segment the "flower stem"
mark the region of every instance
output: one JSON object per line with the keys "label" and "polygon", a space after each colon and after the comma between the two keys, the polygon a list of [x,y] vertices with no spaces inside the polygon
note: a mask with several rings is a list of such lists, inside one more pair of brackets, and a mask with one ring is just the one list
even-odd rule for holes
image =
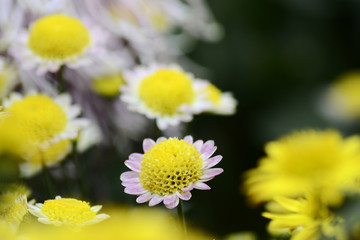
{"label": "flower stem", "polygon": [[177,211],[180,224],[182,228],[184,237],[185,240],[187,239],[187,230],[185,218],[183,208],[183,204],[181,199],[179,199],[179,203],[177,207]]}
{"label": "flower stem", "polygon": [[71,191],[70,185],[69,178],[66,167],[66,159],[62,162],[61,166],[63,177],[65,182],[65,186],[67,193],[70,193]]}
{"label": "flower stem", "polygon": [[52,185],[51,185],[48,172],[46,167],[43,163],[42,168],[42,175],[45,187],[46,187],[47,193],[49,198],[50,198],[54,197]]}
{"label": "flower stem", "polygon": [[64,93],[65,91],[65,86],[64,79],[63,74],[64,76],[64,71],[65,65],[62,65],[59,70],[58,72],[59,90],[60,93]]}
{"label": "flower stem", "polygon": [[73,144],[73,159],[77,170],[78,178],[80,185],[82,196],[83,199],[86,199],[87,195],[86,193],[86,189],[84,175],[82,169],[82,167],[80,163],[77,151],[77,141],[75,140]]}

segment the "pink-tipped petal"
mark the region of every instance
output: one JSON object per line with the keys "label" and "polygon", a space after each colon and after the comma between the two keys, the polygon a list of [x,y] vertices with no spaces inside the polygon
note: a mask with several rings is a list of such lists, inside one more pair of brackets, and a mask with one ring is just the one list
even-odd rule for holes
{"label": "pink-tipped petal", "polygon": [[139,196],[136,200],[137,203],[143,203],[148,201],[152,198],[152,194],[149,192],[147,192]]}
{"label": "pink-tipped petal", "polygon": [[126,187],[130,187],[140,184],[140,180],[138,179],[131,179],[133,180],[124,181],[123,180],[121,184]]}
{"label": "pink-tipped petal", "polygon": [[190,143],[191,144],[193,144],[193,137],[189,135],[185,137],[184,140]]}
{"label": "pink-tipped petal", "polygon": [[155,141],[151,140],[153,139],[146,138],[145,140],[144,138],[143,144],[143,148],[144,152],[148,151],[156,144]]}
{"label": "pink-tipped petal", "polygon": [[204,160],[205,160],[212,156],[216,150],[217,148],[215,145],[214,147],[208,148],[205,150],[201,150],[200,153],[201,153]]}
{"label": "pink-tipped petal", "polygon": [[208,159],[205,161],[204,162],[203,169],[207,169],[212,167],[219,163],[222,159],[223,157],[220,155],[218,155],[213,157],[209,159]]}
{"label": "pink-tipped petal", "polygon": [[136,172],[140,172],[141,170],[140,171],[141,165],[138,163],[130,160],[126,160],[124,163],[128,168]]}
{"label": "pink-tipped petal", "polygon": [[134,195],[138,195],[143,194],[147,192],[147,190],[145,190],[142,186],[138,184],[138,185],[133,186],[129,187],[126,187],[124,191],[125,193]]}
{"label": "pink-tipped petal", "polygon": [[168,138],[163,137],[159,137],[156,142],[157,143],[159,143],[167,139]]}
{"label": "pink-tipped petal", "polygon": [[154,206],[158,204],[164,200],[164,196],[157,195],[153,195],[153,196],[149,202],[149,206]]}
{"label": "pink-tipped petal", "polygon": [[201,140],[197,140],[197,141],[193,143],[193,144],[198,151],[200,152],[203,145],[203,141]]}
{"label": "pink-tipped petal", "polygon": [[194,184],[194,188],[201,190],[209,190],[211,189],[210,186],[209,186],[206,184],[202,182],[199,181]]}
{"label": "pink-tipped petal", "polygon": [[172,209],[176,207],[179,203],[179,199],[177,195],[175,194],[173,194],[173,195],[165,197],[164,200],[164,204],[168,209]]}
{"label": "pink-tipped petal", "polygon": [[132,161],[140,163],[142,161],[143,155],[144,154],[136,153],[132,153],[131,155],[130,153],[129,160]]}
{"label": "pink-tipped petal", "polygon": [[187,192],[181,193],[176,192],[177,195],[180,199],[185,200],[189,200],[190,199],[192,195],[191,192]]}
{"label": "pink-tipped petal", "polygon": [[136,172],[132,171],[129,171],[125,172],[120,175],[120,179],[121,181],[125,181],[133,179],[137,179],[139,178],[139,174]]}
{"label": "pink-tipped petal", "polygon": [[224,171],[222,168],[213,168],[211,169],[207,169],[203,171],[203,176],[202,174],[201,179],[205,179],[212,178],[220,174]]}
{"label": "pink-tipped petal", "polygon": [[191,191],[194,187],[194,184],[192,183],[190,183],[188,187],[181,189],[183,192],[187,192]]}

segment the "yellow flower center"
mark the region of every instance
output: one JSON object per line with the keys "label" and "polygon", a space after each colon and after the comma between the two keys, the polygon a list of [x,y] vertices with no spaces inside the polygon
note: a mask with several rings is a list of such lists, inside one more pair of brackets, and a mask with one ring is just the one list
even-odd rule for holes
{"label": "yellow flower center", "polygon": [[18,123],[16,124],[9,124],[15,126],[21,129],[22,133],[29,141],[36,142],[42,142],[49,140],[53,138],[60,133],[66,128],[67,122],[67,118],[66,114],[63,110],[54,100],[49,97],[44,95],[39,94],[37,95],[31,95],[27,96],[21,100],[14,102],[6,111],[11,112],[10,116],[3,121],[10,121]]}
{"label": "yellow flower center", "polygon": [[1,195],[0,196],[0,219],[4,220],[4,221],[13,226],[18,226],[22,221],[28,210],[27,209],[27,205],[26,196],[24,195],[17,195],[10,193],[6,193]]}
{"label": "yellow flower center", "polygon": [[95,218],[96,214],[93,210],[92,212],[90,205],[86,202],[70,198],[61,198],[57,199],[44,201],[44,206],[41,207],[41,212],[48,217],[51,221],[55,221],[66,222],[70,225],[76,223],[84,223]]}
{"label": "yellow flower center", "polygon": [[117,74],[109,75],[102,76],[95,78],[91,81],[91,87],[93,91],[100,95],[107,97],[112,97],[118,95],[120,92],[120,88],[123,84],[124,86],[125,81],[121,73]]}
{"label": "yellow flower center", "polygon": [[33,154],[27,157],[27,160],[35,164],[39,164],[53,162],[63,158],[66,154],[68,154],[71,149],[72,144],[71,140],[65,139],[67,140],[62,140],[58,142],[51,145],[45,149],[37,148],[36,151],[32,151]]}
{"label": "yellow flower center", "polygon": [[207,100],[211,101],[214,105],[218,105],[220,102],[222,93],[220,89],[218,89],[215,85],[211,84],[210,84],[203,90],[206,94],[207,92]]}
{"label": "yellow flower center", "polygon": [[193,89],[191,80],[189,78],[185,73],[175,70],[166,69],[162,69],[147,77],[141,82],[138,93],[141,100],[153,111],[160,114],[165,115],[172,115],[176,113],[179,107],[184,104],[188,104],[192,103],[195,97],[195,93]]}
{"label": "yellow flower center", "polygon": [[63,60],[74,56],[83,52],[86,47],[90,44],[90,36],[89,32],[83,24],[79,20],[62,14],[55,14],[43,17],[36,21],[31,28],[27,44],[31,50],[42,57],[42,58],[54,60],[54,59]]}
{"label": "yellow flower center", "polygon": [[153,193],[161,195],[169,195],[174,193],[177,191],[182,193],[181,189],[189,186],[189,184],[195,182],[200,179],[202,172],[201,167],[203,163],[200,152],[191,144],[186,141],[175,138],[170,138],[157,144],[144,154],[141,164],[140,180],[143,187]]}

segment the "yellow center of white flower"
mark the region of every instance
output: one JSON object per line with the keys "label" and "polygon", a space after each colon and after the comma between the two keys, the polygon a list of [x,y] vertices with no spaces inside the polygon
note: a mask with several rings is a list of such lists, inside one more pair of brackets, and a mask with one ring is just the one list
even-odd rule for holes
{"label": "yellow center of white flower", "polygon": [[202,172],[201,167],[203,163],[203,160],[199,151],[191,144],[186,141],[175,138],[170,138],[157,144],[144,154],[141,164],[140,180],[143,187],[153,193],[161,195],[169,195],[174,193],[177,191],[182,193],[181,189],[188,187],[190,183],[193,183],[200,179]]}
{"label": "yellow center of white flower", "polygon": [[54,59],[63,60],[82,53],[86,47],[90,44],[90,36],[89,32],[83,24],[77,19],[61,14],[55,14],[43,17],[36,21],[31,28],[27,44],[31,50],[42,57],[42,58],[54,60]]}
{"label": "yellow center of white flower", "polygon": [[48,217],[50,221],[54,221],[67,222],[68,224],[77,223],[84,223],[93,219],[96,217],[96,212],[92,211],[90,205],[86,202],[75,199],[69,198],[60,198],[58,199],[48,200],[44,202],[44,206],[41,207],[41,213]]}
{"label": "yellow center of white flower", "polygon": [[218,105],[220,103],[221,99],[221,97],[222,93],[220,89],[219,89],[214,85],[213,84],[209,84],[203,91],[207,94],[207,100],[211,101],[214,105]]}
{"label": "yellow center of white flower", "polygon": [[149,108],[153,111],[160,114],[165,115],[172,115],[176,113],[179,107],[183,105],[192,103],[195,97],[195,93],[191,81],[187,75],[181,71],[169,69],[162,69],[147,77],[141,82],[138,93],[140,98],[145,104]]}
{"label": "yellow center of white flower", "polygon": [[67,118],[66,114],[62,108],[55,101],[49,97],[44,95],[39,94],[37,95],[31,95],[27,96],[21,100],[15,102],[6,110],[11,113],[9,117],[5,119],[8,121],[16,121],[20,124],[16,125],[21,128],[22,132],[28,140],[35,142],[42,142],[49,140],[53,138],[63,131],[66,127],[67,123]]}
{"label": "yellow center of white flower", "polygon": [[112,97],[118,95],[120,92],[120,88],[123,84],[124,86],[125,81],[121,73],[117,74],[109,75],[106,75],[95,78],[91,81],[91,87],[93,91],[100,95],[107,97]]}

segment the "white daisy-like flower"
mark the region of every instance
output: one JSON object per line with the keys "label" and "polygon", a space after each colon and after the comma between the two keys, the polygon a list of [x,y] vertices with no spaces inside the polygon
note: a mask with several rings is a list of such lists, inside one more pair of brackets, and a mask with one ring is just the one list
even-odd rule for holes
{"label": "white daisy-like flower", "polygon": [[52,14],[40,18],[32,23],[28,32],[20,34],[18,42],[10,49],[12,54],[19,62],[24,69],[36,69],[37,74],[41,75],[47,72],[57,72],[62,65],[73,68],[86,65],[91,62],[91,55],[99,51],[103,36],[98,28],[94,28],[94,25],[90,26],[85,26],[85,24],[78,19],[64,14]]}
{"label": "white daisy-like flower", "polygon": [[185,200],[189,200],[192,196],[190,191],[194,189],[209,190],[210,188],[205,182],[210,180],[224,171],[222,168],[211,168],[221,161],[222,155],[211,157],[216,150],[216,146],[214,145],[214,141],[210,140],[204,143],[201,139],[194,142],[192,136],[186,136],[184,139],[172,138],[167,139],[163,137],[158,138],[156,142],[150,139],[144,139],[143,144],[144,154],[136,153],[131,154],[128,160],[125,161],[125,165],[132,170],[121,174],[120,178],[125,189],[125,193],[134,195],[138,195],[137,203],[143,203],[149,201],[149,206],[153,206],[163,202],[166,207],[170,209],[176,207],[179,203],[179,199]]}
{"label": "white daisy-like flower", "polygon": [[234,114],[236,110],[237,102],[236,100],[230,92],[223,92],[214,85],[209,82],[204,80],[204,85],[206,86],[203,91],[207,94],[207,98],[206,99],[212,103],[212,104],[208,110],[207,108],[207,112],[223,115],[230,115]]}
{"label": "white daisy-like flower", "polygon": [[6,50],[10,46],[11,46],[21,30],[23,22],[24,15],[24,11],[17,5],[16,1],[10,0],[1,0],[0,3],[0,52]]}
{"label": "white daisy-like flower", "polygon": [[38,172],[44,165],[48,167],[54,166],[68,154],[71,150],[72,142],[78,135],[80,129],[87,125],[88,120],[81,118],[77,118],[81,111],[79,105],[71,105],[71,97],[67,94],[59,95],[53,98],[43,94],[37,93],[33,93],[23,96],[18,93],[12,93],[9,98],[4,101],[4,112],[10,113],[8,117],[4,118],[2,122],[2,127],[8,131],[16,128],[16,132],[20,134],[18,138],[22,146],[28,146],[23,151],[22,156],[26,162],[20,166],[23,176],[30,176]]}
{"label": "white daisy-like flower", "polygon": [[38,15],[42,15],[60,12],[64,11],[65,9],[69,7],[69,0],[17,0],[20,6],[22,7],[33,14]]}
{"label": "white daisy-like flower", "polygon": [[181,69],[179,66],[172,65],[170,66],[153,65],[148,67],[140,67],[136,68],[132,71],[125,72],[124,77],[128,84],[121,88],[122,94],[121,99],[128,104],[128,108],[133,111],[136,111],[145,115],[151,119],[156,119],[157,126],[162,130],[166,129],[169,126],[175,126],[182,122],[188,122],[192,120],[193,114],[197,114],[209,108],[211,104],[206,98],[206,93],[203,92],[204,85],[190,74]]}
{"label": "white daisy-like flower", "polygon": [[79,200],[71,198],[62,198],[58,195],[55,199],[47,200],[43,203],[37,203],[34,205],[28,203],[29,212],[34,216],[38,217],[38,221],[44,224],[51,224],[57,226],[82,227],[83,226],[95,224],[109,218],[109,215],[102,213],[98,214],[102,207],[101,205],[90,207],[89,203]]}
{"label": "white daisy-like flower", "polygon": [[17,73],[15,68],[12,64],[8,63],[6,59],[5,58],[0,56],[0,101],[6,97],[9,93],[15,86],[18,83],[17,78]]}

